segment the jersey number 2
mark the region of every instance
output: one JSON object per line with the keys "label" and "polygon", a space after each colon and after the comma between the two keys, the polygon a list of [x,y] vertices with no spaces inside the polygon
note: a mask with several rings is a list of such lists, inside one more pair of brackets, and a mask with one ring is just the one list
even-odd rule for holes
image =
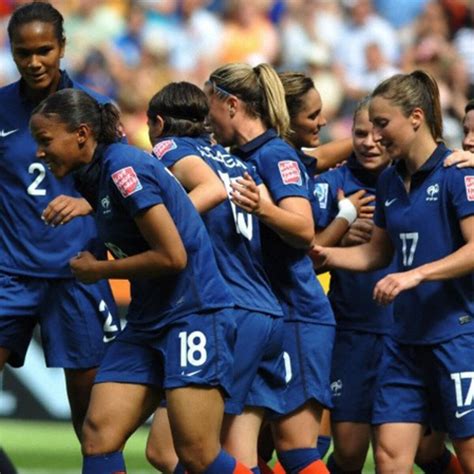
{"label": "jersey number 2", "polygon": [[46,195],[46,189],[39,188],[41,183],[44,179],[46,174],[46,170],[43,164],[39,163],[31,163],[27,171],[31,174],[36,175],[32,183],[28,186],[27,191],[28,194],[34,196],[42,196]]}

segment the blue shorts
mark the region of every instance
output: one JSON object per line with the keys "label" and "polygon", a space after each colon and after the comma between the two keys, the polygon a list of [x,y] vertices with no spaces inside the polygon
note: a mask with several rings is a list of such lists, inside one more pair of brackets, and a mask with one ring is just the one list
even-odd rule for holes
{"label": "blue shorts", "polygon": [[145,331],[126,327],[109,347],[101,364],[95,381],[96,383],[115,382],[149,385],[161,389],[171,389],[193,385],[199,385],[220,387],[229,395],[232,384],[233,356],[236,328],[232,313],[233,309],[223,309],[218,311],[187,315],[156,331]]}
{"label": "blue shorts", "polygon": [[463,334],[443,343],[427,346],[404,345],[391,340],[385,345],[381,372],[374,404],[373,423],[378,424],[393,422],[412,422],[426,425],[430,424],[434,430],[446,432],[454,439],[474,436],[474,334]]}
{"label": "blue shorts", "polygon": [[284,357],[286,373],[287,388],[285,394],[285,414],[289,414],[311,399],[315,399],[320,404],[328,408],[332,407],[330,385],[330,368],[335,332],[334,326],[309,323],[284,321]]}
{"label": "blue shorts", "polygon": [[106,344],[118,334],[120,326],[114,301],[107,280],[91,285],[85,285],[74,279],[44,279],[0,272],[0,346],[11,350],[11,355],[8,362],[14,367],[22,366],[36,324],[40,325],[42,342],[47,366],[72,369],[89,368],[98,366],[103,356]]}
{"label": "blue shorts", "polygon": [[225,412],[231,414],[241,414],[245,406],[254,406],[263,407],[279,413],[284,412],[284,402],[283,397],[286,386],[283,356],[283,318],[279,318],[263,313],[250,311],[242,309],[236,309],[237,337],[234,355],[234,379],[232,389],[232,397],[226,401]]}
{"label": "blue shorts", "polygon": [[333,407],[331,411],[331,421],[342,422],[371,423],[372,417],[372,410],[375,393],[375,384],[379,370],[386,336],[378,334],[352,330],[336,329],[336,334],[332,360],[331,377],[331,386]]}

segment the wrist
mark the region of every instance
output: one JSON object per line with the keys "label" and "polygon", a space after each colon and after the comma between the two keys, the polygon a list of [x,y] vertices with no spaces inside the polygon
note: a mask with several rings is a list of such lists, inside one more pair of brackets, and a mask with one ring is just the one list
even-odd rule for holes
{"label": "wrist", "polygon": [[356,220],[357,216],[357,210],[353,203],[347,198],[339,200],[338,205],[339,211],[335,218],[340,218],[345,219],[348,223],[349,226]]}

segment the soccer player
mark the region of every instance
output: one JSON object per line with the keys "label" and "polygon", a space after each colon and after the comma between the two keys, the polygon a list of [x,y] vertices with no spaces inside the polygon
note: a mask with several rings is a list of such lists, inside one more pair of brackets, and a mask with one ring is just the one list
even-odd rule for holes
{"label": "soccer player", "polygon": [[472,297],[474,261],[474,177],[471,169],[445,168],[442,161],[451,152],[442,143],[442,124],[437,83],[424,71],[415,71],[410,74],[395,75],[380,84],[373,92],[369,110],[375,140],[383,145],[391,159],[397,160],[397,164],[387,169],[378,180],[375,224],[369,244],[349,248],[314,248],[314,256],[319,262],[331,267],[357,271],[366,271],[386,266],[394,254],[398,272],[389,274],[376,284],[373,298],[382,305],[395,301],[392,339],[385,346],[381,376],[378,382],[373,419],[376,429],[376,460],[378,472],[410,473],[425,423],[431,421],[435,429],[449,433],[459,460],[465,472],[474,472],[474,398],[472,369],[474,362],[474,302]]}
{"label": "soccer player", "polygon": [[234,146],[233,153],[255,166],[273,201],[261,198],[258,187],[248,174],[233,184],[232,200],[246,211],[255,213],[261,222],[262,242],[265,266],[274,290],[284,310],[284,345],[287,383],[285,414],[273,420],[274,440],[280,462],[288,472],[327,472],[316,447],[322,405],[330,406],[329,369],[334,329],[334,318],[330,306],[318,281],[314,276],[312,264],[306,253],[314,241],[314,225],[308,175],[295,150],[282,139],[289,132],[289,119],[283,86],[272,66],[264,64],[253,67],[243,64],[229,64],[219,68],[212,73],[204,89],[210,102],[210,122],[217,141],[225,146]]}
{"label": "soccer player", "polygon": [[[336,270],[331,271],[331,281],[328,296],[336,317],[336,336],[331,369],[331,382],[333,407],[331,411],[331,430],[334,441],[334,450],[327,462],[330,473],[361,472],[365,461],[371,437],[371,420],[375,383],[380,363],[384,339],[392,324],[392,306],[378,306],[372,299],[373,286],[390,270],[384,269],[372,272],[358,273]],[[351,194],[361,189],[368,191],[373,197],[379,175],[389,165],[390,160],[379,143],[374,142],[368,110],[369,102],[368,97],[358,105],[354,115],[352,133],[353,152],[344,166],[319,175],[315,180],[315,190],[319,198],[321,211],[315,224],[324,229],[338,213],[337,198],[338,189],[342,189],[344,193]],[[352,226],[341,241],[342,246],[356,245],[370,240],[373,224],[372,217],[368,216],[357,220],[356,225]]]}
{"label": "soccer player", "polygon": [[[31,111],[40,101],[59,89],[70,88],[84,89],[71,80],[65,71],[60,71],[60,60],[64,54],[65,40],[62,15],[52,6],[44,1],[21,5],[11,16],[8,27],[12,55],[21,76],[19,81],[0,89],[0,358],[0,370],[7,363],[14,367],[22,366],[36,324],[40,326],[47,367],[64,367],[68,395],[75,432],[79,437],[84,419],[96,370],[102,358],[106,343],[114,338],[119,329],[119,322],[115,315],[115,308],[109,287],[105,281],[92,285],[85,285],[75,281],[67,262],[81,250],[87,249],[99,256],[105,255],[105,248],[97,243],[97,231],[92,217],[81,218],[67,226],[48,227],[42,219],[42,213],[52,199],[53,224],[72,218],[71,208],[90,208],[75,190],[72,176],[59,183],[43,162],[36,158],[35,144],[28,127]],[[107,102],[108,98],[94,94],[98,101]]]}
{"label": "soccer player", "polygon": [[[211,239],[219,268],[233,296],[236,306],[233,313],[237,326],[237,335],[234,357],[234,379],[231,398],[226,401],[224,423],[221,437],[224,448],[256,473],[257,459],[256,447],[260,426],[266,409],[276,412],[283,412],[282,395],[285,387],[283,357],[283,312],[271,289],[269,280],[263,269],[259,224],[255,216],[240,209],[226,197],[231,190],[231,183],[248,171],[258,178],[250,165],[229,154],[223,147],[211,142],[205,123],[209,110],[205,94],[195,85],[185,82],[168,84],[151,99],[147,113],[150,138],[154,146],[153,153],[178,179],[201,214]],[[148,456],[153,465],[159,469],[174,467],[159,462],[160,458],[168,459],[169,443],[163,442],[164,426],[156,417],[148,444]],[[212,199],[213,194],[219,196],[220,187],[224,192],[224,201],[214,204],[219,199]],[[216,186],[212,178],[217,180]]]}
{"label": "soccer player", "polygon": [[70,89],[52,94],[33,111],[30,126],[38,147],[37,156],[47,164],[58,179],[77,171],[79,189],[86,189],[89,202],[95,211],[100,236],[117,260],[97,260],[90,252],[84,251],[70,261],[73,274],[84,283],[92,283],[104,278],[130,279],[132,299],[129,308],[126,327],[107,351],[96,378],[82,436],[83,474],[125,473],[122,449],[128,438],[152,413],[165,392],[175,448],[185,469],[206,474],[251,473],[220,448],[219,438],[224,404],[223,394],[228,393],[232,376],[235,324],[229,310],[234,303],[218,270],[205,227],[182,187],[158,160],[136,148],[117,142],[120,137],[119,112],[112,104],[101,105],[82,91]]}

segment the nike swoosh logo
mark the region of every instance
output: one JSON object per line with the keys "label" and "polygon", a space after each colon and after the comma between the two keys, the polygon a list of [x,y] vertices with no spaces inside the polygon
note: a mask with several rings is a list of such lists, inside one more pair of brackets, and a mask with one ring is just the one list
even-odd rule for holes
{"label": "nike swoosh logo", "polygon": [[393,198],[395,199],[387,200],[385,202],[385,206],[388,207],[392,205],[397,199],[398,198]]}
{"label": "nike swoosh logo", "polygon": [[188,376],[193,376],[197,374],[203,370],[201,369],[191,372],[187,373],[183,373],[182,371],[182,375],[186,376],[190,377]]}
{"label": "nike swoosh logo", "polygon": [[1,131],[0,129],[0,137],[6,137],[18,131],[19,129],[12,130],[8,131],[6,131],[2,129]]}
{"label": "nike swoosh logo", "polygon": [[103,342],[106,343],[110,342],[116,338],[117,334],[116,334],[112,336],[108,336],[104,335],[103,338]]}
{"label": "nike swoosh logo", "polygon": [[455,416],[457,419],[461,418],[470,413],[474,411],[474,409],[469,409],[462,412],[458,412],[458,411],[455,412]]}

